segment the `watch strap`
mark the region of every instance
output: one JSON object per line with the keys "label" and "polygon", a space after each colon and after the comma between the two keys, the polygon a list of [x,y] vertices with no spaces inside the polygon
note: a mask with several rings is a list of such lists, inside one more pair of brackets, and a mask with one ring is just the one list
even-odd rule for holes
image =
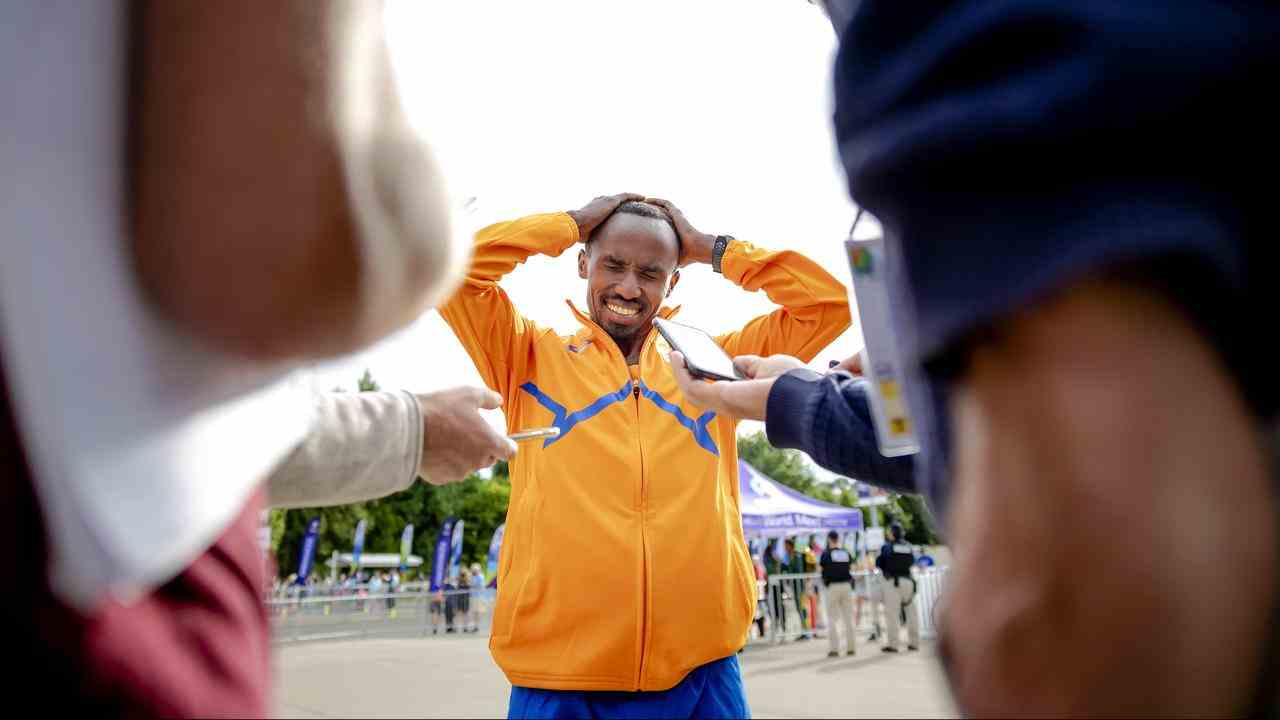
{"label": "watch strap", "polygon": [[721,265],[723,256],[729,244],[735,238],[727,235],[721,235],[716,238],[713,248],[711,263],[713,271],[722,274],[722,269]]}

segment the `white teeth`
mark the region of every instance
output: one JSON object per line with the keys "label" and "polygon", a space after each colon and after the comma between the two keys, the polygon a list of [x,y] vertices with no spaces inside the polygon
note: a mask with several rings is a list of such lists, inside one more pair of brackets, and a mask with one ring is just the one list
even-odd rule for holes
{"label": "white teeth", "polygon": [[626,316],[632,316],[638,313],[638,310],[626,308],[621,306],[610,303],[606,303],[606,306],[613,312],[619,315]]}

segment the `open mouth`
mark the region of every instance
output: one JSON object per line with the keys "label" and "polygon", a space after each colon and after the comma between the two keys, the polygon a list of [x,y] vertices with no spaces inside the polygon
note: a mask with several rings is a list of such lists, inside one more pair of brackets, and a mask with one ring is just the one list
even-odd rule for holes
{"label": "open mouth", "polygon": [[625,317],[630,317],[639,314],[639,308],[628,307],[611,302],[606,302],[606,307],[612,312],[617,315]]}
{"label": "open mouth", "polygon": [[644,311],[643,303],[635,301],[630,301],[615,297],[602,301],[603,308],[607,311],[609,321],[628,325],[636,322]]}

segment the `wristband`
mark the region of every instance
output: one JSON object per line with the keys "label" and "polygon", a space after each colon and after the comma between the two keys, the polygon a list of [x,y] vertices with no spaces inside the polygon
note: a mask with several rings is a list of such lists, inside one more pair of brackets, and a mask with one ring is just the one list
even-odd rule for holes
{"label": "wristband", "polygon": [[727,248],[729,243],[735,239],[731,236],[725,235],[721,235],[716,238],[713,249],[711,261],[712,268],[714,272],[723,274],[721,266],[723,255]]}

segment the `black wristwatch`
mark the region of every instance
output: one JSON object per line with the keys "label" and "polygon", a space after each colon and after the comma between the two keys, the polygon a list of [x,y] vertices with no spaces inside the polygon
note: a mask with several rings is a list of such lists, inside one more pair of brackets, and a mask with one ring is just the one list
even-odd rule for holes
{"label": "black wristwatch", "polygon": [[718,273],[722,273],[721,262],[728,245],[734,238],[728,235],[721,235],[716,237],[712,253],[711,264],[714,272]]}

